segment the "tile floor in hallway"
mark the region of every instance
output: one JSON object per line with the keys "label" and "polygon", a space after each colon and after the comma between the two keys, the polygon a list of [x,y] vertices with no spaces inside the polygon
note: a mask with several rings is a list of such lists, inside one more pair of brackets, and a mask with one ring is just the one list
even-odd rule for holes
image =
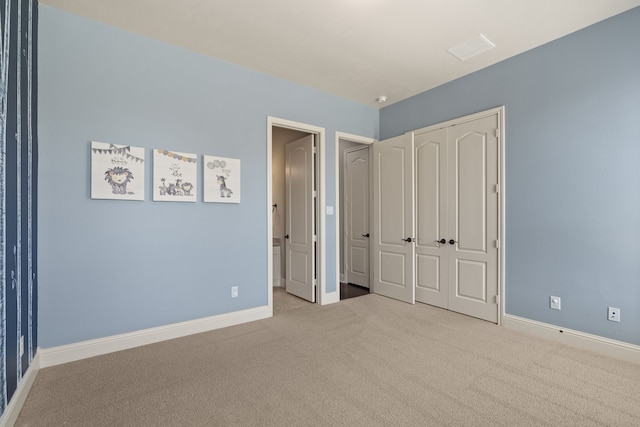
{"label": "tile floor in hallway", "polygon": [[369,294],[369,289],[356,285],[349,283],[340,283],[340,300],[356,297]]}

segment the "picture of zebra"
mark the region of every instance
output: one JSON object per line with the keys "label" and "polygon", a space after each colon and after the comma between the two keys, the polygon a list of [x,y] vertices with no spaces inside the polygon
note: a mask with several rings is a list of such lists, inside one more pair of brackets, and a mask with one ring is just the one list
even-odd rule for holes
{"label": "picture of zebra", "polygon": [[204,202],[233,203],[240,203],[240,159],[226,158],[204,155]]}

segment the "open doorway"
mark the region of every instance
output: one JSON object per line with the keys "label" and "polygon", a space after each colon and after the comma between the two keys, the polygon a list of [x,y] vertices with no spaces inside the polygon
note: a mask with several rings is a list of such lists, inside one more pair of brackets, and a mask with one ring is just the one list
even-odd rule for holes
{"label": "open doorway", "polygon": [[338,213],[337,240],[338,246],[337,269],[341,300],[368,294],[370,290],[371,277],[370,270],[371,261],[370,256],[371,215],[370,211],[371,189],[371,144],[376,140],[342,133],[336,133],[336,192],[338,204]]}
{"label": "open doorway", "polygon": [[[291,184],[291,168],[288,162],[288,151],[291,151],[291,145],[295,148],[311,139],[311,149],[313,151],[314,135],[310,133],[299,130],[274,126],[272,130],[272,200],[273,282],[274,292],[287,292],[311,302],[315,301],[315,295],[305,299],[305,294],[313,291],[303,292],[301,296],[291,290],[296,284],[290,282],[287,287],[287,277],[291,280],[291,273],[297,267],[290,265],[295,262],[296,250],[291,259],[291,247],[296,245],[296,235],[291,239],[291,227],[292,219],[290,213],[296,213],[296,206],[291,206]],[[294,205],[303,205],[301,210],[306,210],[304,200],[296,202],[295,197],[302,192],[307,193],[306,185],[298,186],[294,183]],[[302,274],[314,276],[315,264],[315,256],[311,266],[311,271],[306,271]],[[308,269],[307,263],[303,260],[299,268]],[[301,281],[315,280],[315,277],[303,277]],[[313,191],[315,177],[312,175],[311,186]],[[303,235],[303,244],[307,238]],[[306,252],[305,256],[314,256]],[[298,177],[306,180],[308,177]],[[306,218],[300,218],[301,219],[304,223]],[[295,191],[298,187],[302,191]],[[314,248],[309,248],[314,252]],[[307,159],[303,158],[304,163]]]}
{"label": "open doorway", "polygon": [[[323,267],[324,217],[325,204],[322,186],[324,179],[323,145],[324,141],[324,129],[304,124],[269,117],[267,145],[268,168],[267,185],[269,207],[268,212],[269,306],[274,309],[274,292],[282,300],[281,296],[290,303],[298,304],[312,302],[323,304],[334,302],[331,294],[326,293]],[[294,294],[300,301],[289,298]]]}

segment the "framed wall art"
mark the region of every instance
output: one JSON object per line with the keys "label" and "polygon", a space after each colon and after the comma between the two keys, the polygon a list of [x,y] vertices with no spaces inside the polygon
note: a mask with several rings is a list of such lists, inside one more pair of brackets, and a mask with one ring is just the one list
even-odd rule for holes
{"label": "framed wall art", "polygon": [[91,199],[100,199],[139,200],[144,200],[144,148],[128,146],[92,141],[91,146]]}
{"label": "framed wall art", "polygon": [[197,154],[175,152],[161,149],[154,149],[153,180],[153,201],[160,201],[196,202],[197,198]]}
{"label": "framed wall art", "polygon": [[240,203],[240,159],[217,157],[218,156],[203,155],[204,163],[204,202],[235,203]]}

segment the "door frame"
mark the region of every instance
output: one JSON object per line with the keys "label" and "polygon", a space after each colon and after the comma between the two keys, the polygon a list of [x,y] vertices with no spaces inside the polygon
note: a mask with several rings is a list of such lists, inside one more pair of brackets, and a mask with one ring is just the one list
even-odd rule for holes
{"label": "door frame", "polygon": [[505,217],[505,198],[506,200],[505,184],[505,106],[501,106],[468,115],[456,118],[432,125],[411,131],[409,132],[418,133],[422,133],[494,115],[497,115],[498,121],[498,181],[499,185],[498,198],[498,239],[499,243],[498,248],[498,294],[497,298],[498,310],[498,325],[502,325],[504,315],[506,314],[505,309],[505,256],[506,252]]}
{"label": "door frame", "polygon": [[[317,246],[316,251],[317,297],[316,303],[322,305],[334,302],[334,293],[328,293],[326,287],[326,258],[325,253],[326,231],[326,218],[324,214],[326,210],[325,185],[325,128],[271,116],[267,116],[267,139],[266,143],[267,159],[266,182],[267,202],[266,206],[267,220],[267,275],[268,309],[271,317],[273,314],[273,288],[272,284],[273,268],[272,192],[272,131],[273,127],[287,128],[316,135],[317,139],[316,150],[316,171],[317,177],[316,186],[318,204],[316,208]],[[339,285],[337,291],[339,301]]]}
{"label": "door frame", "polygon": [[[335,168],[335,217],[336,227],[335,231],[336,239],[336,285],[338,300],[340,299],[340,272],[341,266],[340,259],[344,249],[343,236],[340,235],[340,201],[343,190],[340,185],[340,177],[342,173],[339,166],[340,162],[340,140],[344,140],[360,144],[367,145],[371,148],[373,143],[377,142],[377,139],[336,131],[334,141],[334,153],[335,157],[334,162]],[[372,197],[372,189],[370,184],[369,188],[370,196],[370,208]],[[373,224],[371,216],[373,211],[369,210],[370,218],[370,224]],[[371,181],[371,164],[370,162],[370,167],[369,176]],[[370,266],[372,265],[370,256]],[[370,287],[371,290],[371,282]]]}

